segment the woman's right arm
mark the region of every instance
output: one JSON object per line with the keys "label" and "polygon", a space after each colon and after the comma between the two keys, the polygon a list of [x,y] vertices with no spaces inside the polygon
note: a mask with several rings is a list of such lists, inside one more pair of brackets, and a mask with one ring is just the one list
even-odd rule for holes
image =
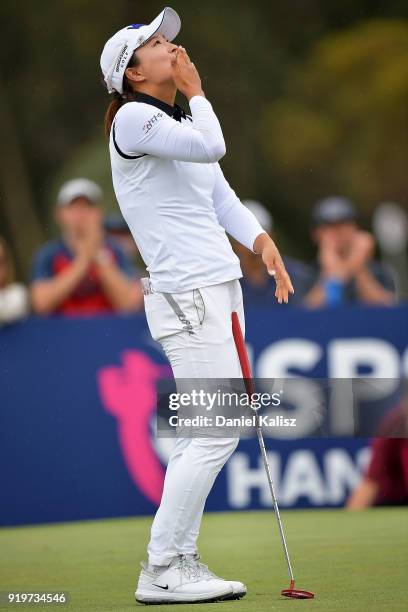
{"label": "woman's right arm", "polygon": [[151,105],[143,103],[127,103],[120,111],[115,121],[115,136],[117,144],[123,153],[133,155],[147,154],[167,159],[203,163],[212,163],[217,161],[225,155],[226,149],[221,127],[209,101],[205,97],[201,87],[201,81],[195,66],[189,59],[184,49],[180,49],[175,54],[173,65],[173,77],[179,91],[185,95],[189,101],[192,117],[192,123],[188,125],[179,122],[173,119],[163,111]]}
{"label": "woman's right arm", "polygon": [[123,153],[130,155],[139,155],[146,154],[166,159],[203,163],[212,163],[217,161],[226,154],[225,144],[220,125],[209,101],[201,96],[194,96],[190,101],[190,105],[193,121],[190,125],[182,124],[172,118],[163,111],[151,105],[140,103],[127,103],[115,121],[115,137],[118,146]]}

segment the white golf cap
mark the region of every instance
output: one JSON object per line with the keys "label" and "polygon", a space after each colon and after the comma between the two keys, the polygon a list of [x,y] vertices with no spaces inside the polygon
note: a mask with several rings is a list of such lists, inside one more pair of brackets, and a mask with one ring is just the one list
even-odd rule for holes
{"label": "white golf cap", "polygon": [[181,26],[181,21],[176,11],[167,6],[149,25],[139,24],[132,24],[120,30],[107,41],[101,54],[100,63],[105,82],[109,93],[117,92],[123,94],[123,77],[127,66],[135,50],[141,46],[151,38],[155,33],[161,33],[167,40],[171,41],[176,37],[180,30]]}
{"label": "white golf cap", "polygon": [[74,200],[81,197],[86,198],[94,203],[98,203],[101,201],[103,194],[102,189],[94,182],[85,178],[76,178],[78,179],[73,179],[63,184],[59,191],[56,202],[58,207],[62,207],[69,204]]}

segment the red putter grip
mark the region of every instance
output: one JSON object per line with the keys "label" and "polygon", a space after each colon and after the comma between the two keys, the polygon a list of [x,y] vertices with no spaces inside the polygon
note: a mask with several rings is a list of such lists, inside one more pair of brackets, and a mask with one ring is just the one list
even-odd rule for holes
{"label": "red putter grip", "polygon": [[248,395],[252,395],[254,392],[254,387],[251,369],[245,343],[239,321],[238,313],[234,311],[231,316],[232,318],[232,329],[234,340],[237,350],[245,385]]}

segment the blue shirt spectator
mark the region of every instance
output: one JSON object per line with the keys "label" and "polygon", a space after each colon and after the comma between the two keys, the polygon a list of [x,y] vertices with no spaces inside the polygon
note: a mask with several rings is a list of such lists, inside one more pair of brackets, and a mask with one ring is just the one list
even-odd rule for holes
{"label": "blue shirt spectator", "polygon": [[102,214],[99,204],[102,194],[98,185],[86,179],[74,179],[63,185],[57,197],[56,218],[61,230],[61,239],[45,245],[35,255],[32,271],[31,296],[34,311],[40,314],[89,315],[111,312],[131,312],[143,308],[143,293],[128,260],[119,245],[105,237]]}
{"label": "blue shirt spectator", "polygon": [[369,232],[361,231],[356,222],[356,212],[351,202],[345,198],[336,196],[327,198],[317,203],[312,212],[312,237],[317,246],[317,262],[313,269],[309,290],[305,298],[305,303],[310,307],[334,306],[344,303],[360,303],[376,305],[390,305],[395,303],[396,286],[391,272],[386,266],[373,260],[375,245],[374,238]]}

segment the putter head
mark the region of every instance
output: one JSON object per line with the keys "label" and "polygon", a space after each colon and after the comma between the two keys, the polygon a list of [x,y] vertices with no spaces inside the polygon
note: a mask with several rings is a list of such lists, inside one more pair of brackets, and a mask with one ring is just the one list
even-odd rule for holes
{"label": "putter head", "polygon": [[304,599],[310,599],[314,598],[314,593],[312,593],[312,592],[294,588],[296,582],[292,579],[290,583],[289,589],[285,589],[281,591],[281,595],[289,598]]}
{"label": "putter head", "polygon": [[297,589],[285,589],[281,591],[281,595],[289,598],[304,599],[310,599],[314,598],[314,593],[308,591]]}

